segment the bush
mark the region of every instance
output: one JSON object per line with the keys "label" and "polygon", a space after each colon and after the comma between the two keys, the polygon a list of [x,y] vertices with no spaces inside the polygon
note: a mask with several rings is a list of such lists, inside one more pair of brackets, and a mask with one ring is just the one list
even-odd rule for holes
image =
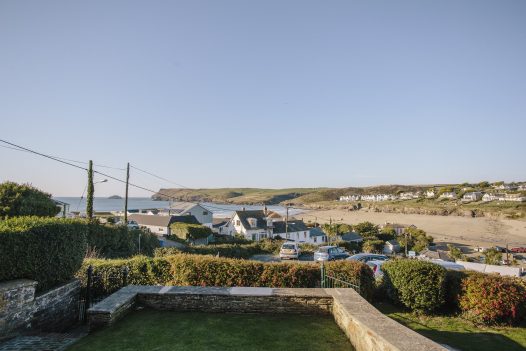
{"label": "bush", "polygon": [[173,223],[170,227],[172,235],[180,239],[187,240],[193,240],[206,238],[212,234],[212,230],[208,227],[198,224],[194,224],[182,223],[176,222],[178,223]]}
{"label": "bush", "polygon": [[339,261],[332,261],[324,263],[327,274],[337,278],[360,286],[360,294],[368,300],[372,299],[375,286],[375,279],[372,271],[366,264],[356,261],[343,260]]}
{"label": "bush", "polygon": [[140,243],[141,253],[147,255],[153,255],[154,249],[160,246],[159,240],[156,235],[145,231],[137,230],[131,230],[124,226],[103,225],[98,223],[85,224],[89,227],[88,242],[88,246],[92,249],[96,251],[105,258],[125,258],[130,257],[139,253],[139,235],[140,237]]}
{"label": "bush", "polygon": [[156,249],[154,255],[157,257],[162,257],[185,252],[185,253],[189,253],[203,255],[211,255],[230,258],[242,258],[247,259],[256,254],[259,254],[263,252],[258,244],[253,242],[253,243],[244,245],[232,244],[201,245],[186,247],[182,249],[176,247],[162,248]]}
{"label": "bush", "polygon": [[[85,260],[82,268],[78,271],[77,275],[86,286],[86,269],[91,264],[94,269],[94,296],[106,295],[118,289],[122,284],[122,273],[125,266],[129,267],[128,284],[151,285],[208,286],[230,287],[235,286],[264,287],[314,288],[319,287],[320,279],[320,268],[318,264],[265,263],[256,261],[232,259],[202,255],[182,254],[173,254],[168,256],[151,258],[140,256],[125,260],[89,259]],[[373,280],[372,272],[365,264],[357,262],[328,262],[326,266],[328,273],[351,281],[358,281],[362,284],[365,297],[369,299]]]}
{"label": "bush", "polygon": [[440,266],[427,261],[402,259],[402,260],[387,261],[382,267],[384,274],[384,281],[387,294],[392,301],[396,303],[400,303],[414,311],[427,313],[441,308],[445,302],[445,286],[446,270]]}
{"label": "bush", "polygon": [[501,324],[499,323],[512,324],[518,322],[526,316],[526,284],[519,279],[515,278],[484,274],[469,275],[462,283],[462,294],[459,300],[460,306],[466,317],[474,321],[489,324]]}
{"label": "bush", "polygon": [[21,185],[13,182],[5,182],[0,184],[0,218],[4,218],[20,216],[33,216],[52,217],[56,215],[60,210],[52,199],[50,194],[45,193],[34,187],[25,184]]}
{"label": "bush", "polygon": [[56,218],[26,217],[17,217],[0,222],[0,281],[24,278],[38,281],[37,290],[42,291],[71,279],[81,266],[86,249],[88,229],[84,221]]}

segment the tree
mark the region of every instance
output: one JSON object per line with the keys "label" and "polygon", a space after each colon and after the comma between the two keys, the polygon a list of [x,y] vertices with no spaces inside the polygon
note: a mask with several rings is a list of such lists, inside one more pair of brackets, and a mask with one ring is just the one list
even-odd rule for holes
{"label": "tree", "polygon": [[390,240],[395,239],[396,235],[396,231],[391,227],[387,226],[383,228],[382,229],[378,235],[377,234],[378,239],[385,241],[389,241]]}
{"label": "tree", "polygon": [[329,238],[334,240],[338,234],[338,225],[336,224],[330,224],[326,223],[322,225],[322,230],[326,233]]}
{"label": "tree", "polygon": [[359,223],[353,226],[354,231],[355,231],[365,238],[374,238],[376,239],[379,233],[379,229],[378,226],[370,222],[365,222]]}
{"label": "tree", "polygon": [[465,259],[465,255],[463,254],[461,249],[451,244],[448,244],[449,254],[449,256],[455,259],[456,260],[463,260]]}
{"label": "tree", "polygon": [[490,186],[489,182],[485,181],[480,181],[482,182],[479,182],[477,186],[482,189],[490,187]]}
{"label": "tree", "polygon": [[502,253],[497,250],[498,249],[492,248],[488,248],[484,253],[485,259],[485,263],[491,265],[500,265],[500,264],[502,260]]}
{"label": "tree", "polygon": [[384,241],[380,240],[367,240],[363,242],[362,248],[363,252],[370,253],[382,252],[384,245]]}
{"label": "tree", "polygon": [[427,235],[425,231],[421,229],[414,227],[410,227],[405,230],[404,234],[400,235],[399,242],[402,247],[406,247],[410,250],[415,250],[413,251],[419,252],[423,250],[429,246],[433,241],[433,237]]}
{"label": "tree", "polygon": [[23,184],[21,185],[14,182],[5,182],[0,184],[0,218],[23,216],[28,216],[51,217],[57,215],[60,209],[51,198],[51,195],[43,192],[38,189],[27,184]]}
{"label": "tree", "polygon": [[86,214],[88,219],[91,220],[93,219],[93,203],[94,193],[93,172],[93,163],[90,159],[88,169],[88,182],[87,189]]}

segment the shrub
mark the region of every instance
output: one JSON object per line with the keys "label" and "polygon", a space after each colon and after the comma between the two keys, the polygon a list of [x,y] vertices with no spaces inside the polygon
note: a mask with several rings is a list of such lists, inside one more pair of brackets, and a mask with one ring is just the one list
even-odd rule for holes
{"label": "shrub", "polygon": [[124,226],[103,225],[98,223],[85,223],[89,227],[88,242],[88,246],[102,256],[106,258],[123,258],[130,257],[139,253],[139,235],[140,237],[140,250],[142,254],[149,255],[153,255],[154,249],[160,246],[159,240],[156,235],[145,231],[137,230],[131,230]]}
{"label": "shrub", "polygon": [[382,267],[387,294],[395,303],[400,303],[414,311],[421,312],[431,312],[442,307],[445,301],[445,284],[446,270],[440,266],[427,261],[402,259],[386,262]]}
{"label": "shrub", "polygon": [[41,291],[62,283],[72,278],[81,265],[86,249],[87,227],[84,221],[56,218],[26,217],[17,217],[0,222],[0,281],[24,278],[38,281],[37,289]]}
{"label": "shrub", "polygon": [[50,194],[45,193],[34,187],[25,184],[21,185],[13,182],[5,182],[0,184],[0,218],[5,218],[19,216],[34,216],[51,217],[56,215],[60,210],[52,199]]}
{"label": "shrub", "polygon": [[515,278],[484,274],[469,275],[462,283],[462,294],[460,297],[460,306],[466,317],[475,321],[487,324],[500,324],[498,323],[512,324],[517,322],[526,316],[526,287],[525,283]]}
{"label": "shrub", "polygon": [[462,295],[462,284],[464,280],[468,277],[472,275],[484,275],[484,273],[469,270],[465,271],[460,271],[446,270],[445,291],[445,295],[446,307],[455,310],[460,310],[459,300]]}
{"label": "shrub", "polygon": [[185,253],[189,253],[203,255],[217,255],[221,257],[234,258],[242,258],[247,259],[256,254],[263,253],[258,243],[254,243],[244,245],[232,244],[202,245],[181,248],[173,247],[156,249],[154,255],[157,257],[162,257],[185,252]]}
{"label": "shrub", "polygon": [[372,299],[373,294],[375,287],[375,279],[372,271],[366,264],[356,261],[341,260],[343,261],[332,261],[324,263],[327,274],[337,278],[360,286],[360,292],[362,296],[368,300]]}
{"label": "shrub", "polygon": [[193,240],[206,238],[212,234],[212,230],[208,227],[198,224],[192,224],[184,223],[176,222],[178,223],[173,223],[170,227],[173,236],[175,236],[180,239],[187,240]]}
{"label": "shrub", "polygon": [[[204,255],[180,254],[173,254],[168,256],[151,258],[140,256],[125,260],[91,259],[85,260],[82,268],[78,271],[77,275],[86,286],[86,269],[91,264],[94,269],[94,296],[106,295],[118,289],[122,284],[122,274],[124,267],[129,266],[128,284],[153,285],[206,286],[230,287],[235,286],[309,288],[318,287],[320,282],[320,268],[318,264],[312,263],[301,264],[283,263],[267,263],[255,261],[224,258]],[[364,288],[364,296],[369,299],[373,280],[371,270],[362,262],[328,262],[326,266],[328,273],[352,281],[360,281]]]}

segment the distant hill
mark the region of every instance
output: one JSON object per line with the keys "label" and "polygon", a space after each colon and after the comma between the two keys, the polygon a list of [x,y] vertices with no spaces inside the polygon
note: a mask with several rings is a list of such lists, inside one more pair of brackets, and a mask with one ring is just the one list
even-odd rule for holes
{"label": "distant hill", "polygon": [[298,205],[324,201],[338,200],[341,195],[358,194],[395,194],[399,192],[420,191],[427,189],[433,185],[380,185],[382,186],[364,187],[334,188],[296,188],[274,189],[246,188],[191,189],[161,189],[151,197],[156,200],[167,200],[170,198],[181,201],[213,202],[239,204],[277,204],[286,202]]}
{"label": "distant hill", "polygon": [[107,198],[109,199],[122,199],[122,197],[118,195],[113,195],[109,197]]}

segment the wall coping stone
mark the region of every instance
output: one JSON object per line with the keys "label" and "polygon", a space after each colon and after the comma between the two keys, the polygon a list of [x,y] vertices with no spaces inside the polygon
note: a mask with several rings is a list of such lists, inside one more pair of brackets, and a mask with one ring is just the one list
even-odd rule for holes
{"label": "wall coping stone", "polygon": [[6,291],[18,289],[18,288],[36,286],[38,283],[35,281],[27,279],[18,279],[16,280],[12,280],[8,281],[0,282],[0,292],[4,292]]}
{"label": "wall coping stone", "polygon": [[207,296],[260,297],[309,298],[332,299],[332,312],[337,323],[349,338],[357,351],[371,350],[394,351],[446,351],[446,348],[402,325],[383,314],[352,289],[288,288],[221,287],[165,286],[140,286],[130,285],[121,289],[89,309],[88,316],[105,315],[102,320],[113,322],[134,306],[138,295],[154,295],[167,296],[188,295]]}

